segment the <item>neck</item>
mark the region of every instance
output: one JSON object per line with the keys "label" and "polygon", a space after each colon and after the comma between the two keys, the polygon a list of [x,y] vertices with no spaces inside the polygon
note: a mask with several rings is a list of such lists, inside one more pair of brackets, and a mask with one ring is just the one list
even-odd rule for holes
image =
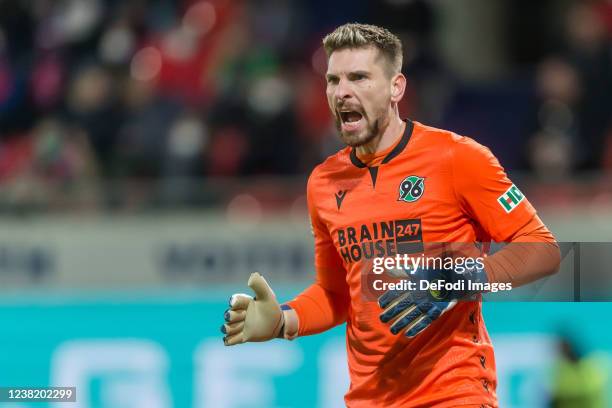
{"label": "neck", "polygon": [[361,155],[375,154],[388,148],[394,144],[401,135],[404,124],[403,120],[400,117],[396,107],[390,116],[391,118],[389,122],[382,132],[367,143],[356,147],[356,152],[358,156]]}

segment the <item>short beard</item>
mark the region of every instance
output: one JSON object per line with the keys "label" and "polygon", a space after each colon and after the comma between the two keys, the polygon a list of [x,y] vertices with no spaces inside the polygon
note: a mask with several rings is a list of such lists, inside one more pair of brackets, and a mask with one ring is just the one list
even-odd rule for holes
{"label": "short beard", "polygon": [[357,135],[345,135],[342,131],[342,123],[340,119],[336,119],[336,128],[340,134],[340,138],[347,146],[354,147],[358,147],[371,142],[377,136],[380,131],[380,127],[377,118],[372,125],[368,124],[365,130],[365,134]]}
{"label": "short beard", "polygon": [[366,144],[372,141],[375,137],[379,135],[380,131],[379,119],[376,119],[370,127],[369,123],[365,130],[365,134],[359,135],[346,135],[342,132],[341,123],[341,119],[336,119],[336,127],[340,135],[341,140],[348,146],[353,147],[358,147]]}

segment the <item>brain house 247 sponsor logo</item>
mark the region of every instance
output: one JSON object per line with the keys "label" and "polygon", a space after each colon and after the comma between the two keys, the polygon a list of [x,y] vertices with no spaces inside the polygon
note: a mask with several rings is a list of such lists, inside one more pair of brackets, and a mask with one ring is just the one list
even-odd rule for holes
{"label": "brain house 247 sponsor logo", "polygon": [[377,257],[386,257],[398,254],[413,253],[422,251],[423,246],[421,224],[421,219],[403,219],[401,220],[382,221],[356,226],[351,226],[338,229],[336,233],[340,255],[346,263],[358,262],[363,259],[371,259]]}

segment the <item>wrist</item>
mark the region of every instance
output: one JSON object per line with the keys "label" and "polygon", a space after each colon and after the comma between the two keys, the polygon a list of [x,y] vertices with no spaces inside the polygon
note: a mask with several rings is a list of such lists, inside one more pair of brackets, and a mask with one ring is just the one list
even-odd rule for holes
{"label": "wrist", "polygon": [[284,323],[279,334],[278,338],[284,338],[288,340],[292,340],[298,336],[299,322],[298,316],[294,309],[284,303],[281,308],[283,315]]}

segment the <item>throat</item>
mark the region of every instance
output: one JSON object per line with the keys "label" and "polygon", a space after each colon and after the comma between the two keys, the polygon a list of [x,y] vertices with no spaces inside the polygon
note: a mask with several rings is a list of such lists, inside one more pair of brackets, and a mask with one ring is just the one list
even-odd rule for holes
{"label": "throat", "polygon": [[373,155],[382,150],[383,149],[379,149],[380,144],[382,139],[382,134],[378,134],[371,140],[367,143],[356,147],[356,152],[358,157],[369,156]]}
{"label": "throat", "polygon": [[365,158],[368,156],[376,155],[377,156],[390,150],[399,142],[406,126],[405,122],[399,119],[399,123],[388,124],[384,131],[375,136],[370,142],[356,147],[356,153],[359,158]]}

